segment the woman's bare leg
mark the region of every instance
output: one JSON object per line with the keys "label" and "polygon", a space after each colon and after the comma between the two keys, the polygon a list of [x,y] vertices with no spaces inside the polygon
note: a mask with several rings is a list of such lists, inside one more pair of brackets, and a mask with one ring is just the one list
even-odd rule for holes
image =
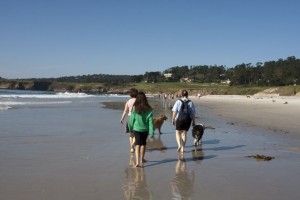
{"label": "woman's bare leg", "polygon": [[145,145],[141,145],[140,149],[140,153],[141,159],[140,161],[143,163],[146,161],[144,157],[145,157]]}
{"label": "woman's bare leg", "polygon": [[130,144],[130,151],[132,154],[135,150],[134,146],[135,142],[135,137],[131,135],[129,138]]}
{"label": "woman's bare leg", "polygon": [[186,139],[187,131],[182,131],[181,136],[182,144],[181,151],[183,154],[185,146],[186,142]]}
{"label": "woman's bare leg", "polygon": [[176,131],[176,139],[178,146],[178,147],[177,151],[179,152],[182,146],[181,141],[181,131],[177,130]]}
{"label": "woman's bare leg", "polygon": [[141,150],[140,145],[136,145],[135,148],[136,159],[136,163],[135,167],[139,167],[140,159],[140,155],[141,157],[140,152]]}

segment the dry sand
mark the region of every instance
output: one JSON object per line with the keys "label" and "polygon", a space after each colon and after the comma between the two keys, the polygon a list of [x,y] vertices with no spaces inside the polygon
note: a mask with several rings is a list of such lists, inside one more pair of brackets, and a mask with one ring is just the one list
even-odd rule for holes
{"label": "dry sand", "polygon": [[218,95],[213,95],[209,96],[205,96],[200,99],[193,99],[199,104],[207,107],[209,111],[218,116],[233,120],[232,123],[237,122],[260,127],[266,128],[277,132],[289,134],[297,137],[298,135],[300,138],[300,121],[299,123],[300,115],[300,97],[287,97],[277,96],[273,97],[259,96],[242,96],[230,95],[226,96]]}

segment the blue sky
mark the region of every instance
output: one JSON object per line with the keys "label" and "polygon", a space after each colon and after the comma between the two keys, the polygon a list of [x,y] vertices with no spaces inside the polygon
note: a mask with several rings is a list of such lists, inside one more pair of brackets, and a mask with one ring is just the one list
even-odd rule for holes
{"label": "blue sky", "polygon": [[289,56],[300,57],[300,11],[300,1],[296,0],[176,0],[42,0],[0,0],[0,77],[7,78],[46,78],[76,75],[99,74],[121,74],[132,75],[155,71],[163,71],[173,66],[194,65],[224,65],[228,67],[233,67],[238,64],[263,62],[272,60],[285,59]]}

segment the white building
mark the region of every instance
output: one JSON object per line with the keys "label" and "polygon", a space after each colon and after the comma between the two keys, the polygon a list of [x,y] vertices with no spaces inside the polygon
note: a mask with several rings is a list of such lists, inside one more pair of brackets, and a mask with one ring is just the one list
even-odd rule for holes
{"label": "white building", "polygon": [[164,76],[166,78],[171,78],[172,77],[172,73],[165,73]]}

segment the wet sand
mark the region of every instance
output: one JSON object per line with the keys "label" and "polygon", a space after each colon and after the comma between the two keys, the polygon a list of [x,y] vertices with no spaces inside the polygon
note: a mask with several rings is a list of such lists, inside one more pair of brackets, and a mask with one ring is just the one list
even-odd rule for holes
{"label": "wet sand", "polygon": [[[300,142],[296,124],[299,113],[298,107],[294,106],[299,100],[277,100],[273,103],[271,99],[257,99],[229,96],[224,97],[208,96],[199,99],[192,98],[197,107],[197,123],[201,123],[208,127],[205,131],[201,148],[195,149],[190,131],[188,137],[185,155],[178,155],[174,127],[171,123],[171,108],[173,101],[161,101],[155,102],[155,116],[165,114],[170,118],[163,124],[162,135],[155,134],[155,138],[148,141],[146,157],[149,161],[144,164],[143,168],[133,168],[134,157],[129,151],[128,134],[124,134],[124,127],[118,124],[123,110],[109,107],[103,108],[99,106],[68,110],[56,109],[51,116],[47,110],[43,113],[39,110],[28,111],[16,110],[12,112],[0,113],[0,118],[3,124],[0,128],[0,192],[1,200],[20,199],[26,200],[43,199],[55,199],[59,200],[78,199],[206,199],[214,200],[225,199],[235,200],[270,199],[274,200],[289,199],[299,199],[300,195],[298,188],[300,184],[300,154],[299,150]],[[248,157],[257,154],[271,156],[276,158],[270,161],[263,161]],[[37,119],[27,118],[11,121],[15,117],[21,116],[36,116]],[[22,123],[22,131],[13,127],[13,123]],[[48,117],[40,120],[38,114]],[[81,123],[80,119],[85,119],[85,123]],[[62,123],[60,118],[65,119]]]}

